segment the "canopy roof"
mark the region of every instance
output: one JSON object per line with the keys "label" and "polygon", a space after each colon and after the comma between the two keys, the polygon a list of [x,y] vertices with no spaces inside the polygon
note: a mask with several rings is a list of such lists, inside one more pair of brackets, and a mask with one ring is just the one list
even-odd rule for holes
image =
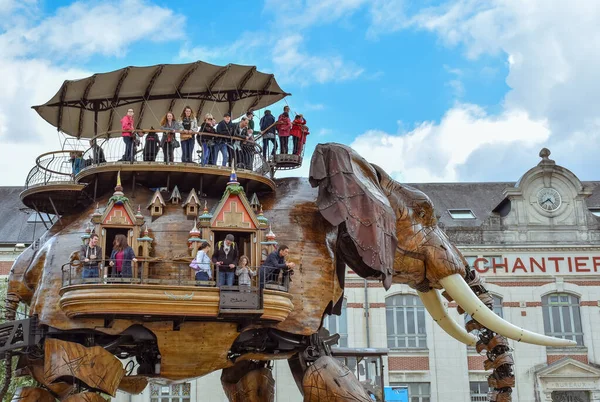
{"label": "canopy roof", "polygon": [[44,104],[33,107],[41,117],[61,131],[75,137],[89,138],[108,131],[121,129],[120,120],[126,113],[128,108],[133,108],[135,112],[135,128],[158,128],[160,121],[166,112],[171,110],[177,119],[185,106],[189,105],[202,123],[204,114],[210,112],[219,121],[224,112],[230,112],[234,118],[252,110],[262,108],[274,103],[289,95],[280,88],[273,75],[258,72],[255,66],[246,66],[231,64],[224,66],[218,66],[199,61],[188,64],[164,64],[146,67],[129,67],[106,73],[95,74],[87,78],[72,81],[66,80],[54,97]]}

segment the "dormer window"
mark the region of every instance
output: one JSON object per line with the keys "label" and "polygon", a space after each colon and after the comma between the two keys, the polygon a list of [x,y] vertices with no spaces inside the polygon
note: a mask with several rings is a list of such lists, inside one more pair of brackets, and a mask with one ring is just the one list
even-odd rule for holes
{"label": "dormer window", "polygon": [[593,207],[588,210],[594,215],[598,217],[600,217],[600,207]]}
{"label": "dormer window", "polygon": [[156,213],[160,213],[160,207],[156,206],[154,208],[154,212]]}
{"label": "dormer window", "polygon": [[467,209],[449,209],[448,211],[450,215],[453,219],[475,219],[476,217],[472,211],[473,210]]}

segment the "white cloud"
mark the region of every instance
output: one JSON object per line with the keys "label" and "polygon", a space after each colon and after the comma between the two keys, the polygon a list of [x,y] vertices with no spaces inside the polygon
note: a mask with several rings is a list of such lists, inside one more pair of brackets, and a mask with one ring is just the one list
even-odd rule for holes
{"label": "white cloud", "polygon": [[[461,169],[468,164],[469,158],[476,152],[489,146],[500,149],[513,149],[517,147],[535,152],[541,148],[550,135],[546,120],[532,120],[523,110],[509,110],[498,116],[490,116],[480,107],[470,104],[456,104],[442,119],[439,124],[428,122],[421,123],[413,131],[397,134],[391,134],[377,130],[370,130],[356,138],[351,146],[369,161],[377,164],[403,182],[420,182],[459,181]],[[485,173],[491,172],[487,165],[475,166],[469,167]]]}
{"label": "white cloud", "polygon": [[335,55],[325,56],[314,56],[309,54],[302,50],[302,46],[304,38],[299,34],[295,34],[279,39],[274,47],[273,56],[273,63],[280,77],[281,81],[288,81],[297,83],[301,85],[307,85],[313,82],[323,83],[344,81],[354,79],[361,75],[364,70],[352,62],[346,61],[340,56]]}
{"label": "white cloud", "polygon": [[[43,153],[61,148],[61,138],[54,128],[41,119],[30,106],[43,103],[52,97],[65,79],[76,79],[91,75],[91,73],[64,63],[66,59],[80,64],[80,58],[97,54],[113,56],[122,56],[133,42],[144,40],[156,41],[169,40],[181,34],[185,20],[168,9],[151,5],[141,0],[110,1],[101,3],[89,2],[77,2],[57,10],[55,14],[44,19],[34,1],[17,2],[0,0],[0,9],[3,9],[4,20],[12,23],[0,25],[4,30],[0,32],[0,77],[4,77],[0,94],[0,138],[5,156],[0,161],[0,171],[7,173],[2,176],[2,185],[22,185],[37,156]],[[174,26],[169,30],[162,29],[168,21]]]}
{"label": "white cloud", "polygon": [[314,104],[310,103],[306,103],[303,108],[308,111],[319,111],[327,109],[325,105],[320,103]]}
{"label": "white cloud", "polygon": [[143,0],[114,0],[100,3],[79,1],[58,9],[54,15],[44,19],[37,26],[19,25],[7,33],[13,37],[12,44],[18,47],[22,55],[45,56],[73,59],[77,57],[87,57],[93,54],[122,57],[131,43],[143,40],[157,42],[168,41],[182,37],[185,18],[169,9],[149,4]]}
{"label": "white cloud", "polygon": [[302,28],[306,28],[313,25],[317,25],[329,23],[351,15],[361,9],[363,5],[368,4],[368,0],[295,0],[283,2],[279,0],[265,0],[264,12],[272,13],[277,16],[286,15],[285,22],[282,28],[287,27],[293,29]]}

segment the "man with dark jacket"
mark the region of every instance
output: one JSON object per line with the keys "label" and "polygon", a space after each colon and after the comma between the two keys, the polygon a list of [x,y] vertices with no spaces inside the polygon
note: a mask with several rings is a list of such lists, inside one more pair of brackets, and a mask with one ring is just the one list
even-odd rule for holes
{"label": "man with dark jacket", "polygon": [[242,117],[240,122],[234,124],[233,135],[234,142],[233,147],[235,151],[237,167],[248,169],[251,169],[251,161],[253,156],[254,142],[252,134],[249,132],[248,127],[249,121],[246,117]]}
{"label": "man with dark jacket", "polygon": [[275,134],[276,132],[275,119],[270,110],[266,110],[264,115],[260,121],[260,129],[262,134],[263,152],[263,157],[267,160],[267,155],[268,143],[272,141],[273,145],[271,155],[274,155],[276,152],[276,147]]}
{"label": "man with dark jacket", "polygon": [[278,283],[279,272],[283,270],[283,283],[286,284],[286,276],[288,276],[295,266],[295,264],[291,262],[286,262],[285,259],[289,253],[289,247],[285,245],[280,245],[277,250],[268,255],[268,256],[261,268],[262,271],[260,277],[261,288],[266,283]]}
{"label": "man with dark jacket", "polygon": [[101,247],[97,245],[99,237],[96,233],[92,233],[89,239],[88,244],[82,246],[80,250],[80,262],[81,260],[83,265],[82,278],[95,278],[99,277],[99,265],[101,261],[103,256]]}
{"label": "man with dark jacket", "polygon": [[216,246],[212,258],[213,263],[218,267],[218,286],[228,285],[229,286],[233,286],[235,275],[235,271],[238,261],[239,254],[237,246],[234,241],[234,237],[232,234],[228,234],[224,241],[219,241]]}
{"label": "man with dark jacket", "polygon": [[219,150],[223,157],[222,166],[226,166],[226,165],[230,159],[231,153],[229,152],[228,145],[231,141],[231,137],[233,133],[233,124],[231,121],[231,116],[229,113],[225,113],[221,122],[220,121],[216,128],[216,133],[222,136],[224,136],[227,138],[219,137],[215,137],[215,141],[214,150],[215,150],[214,157],[215,165],[217,158]]}

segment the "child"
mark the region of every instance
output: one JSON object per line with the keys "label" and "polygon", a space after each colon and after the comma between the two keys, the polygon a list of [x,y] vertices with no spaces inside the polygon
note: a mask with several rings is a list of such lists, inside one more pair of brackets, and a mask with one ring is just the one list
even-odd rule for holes
{"label": "child", "polygon": [[250,292],[251,282],[252,284],[251,277],[256,277],[257,273],[249,267],[248,268],[249,261],[248,257],[242,255],[239,259],[239,265],[234,273],[238,276],[238,281],[240,292]]}
{"label": "child", "polygon": [[207,281],[212,280],[211,261],[207,254],[210,248],[209,242],[203,242],[200,246],[196,256],[192,262],[191,261],[190,267],[196,271],[195,278],[196,281]]}

